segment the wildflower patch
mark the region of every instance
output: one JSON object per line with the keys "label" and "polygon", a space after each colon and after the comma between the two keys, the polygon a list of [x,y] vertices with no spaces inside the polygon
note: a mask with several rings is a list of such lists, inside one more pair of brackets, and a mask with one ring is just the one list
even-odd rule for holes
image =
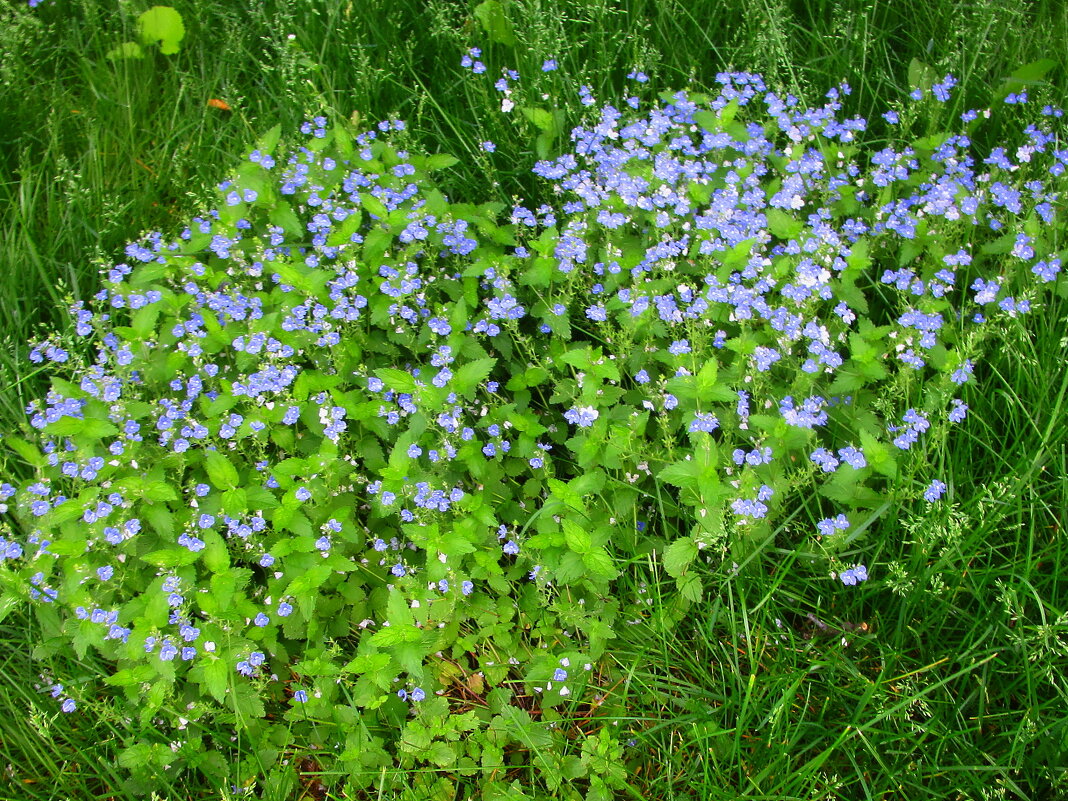
{"label": "wildflower patch", "polygon": [[[0,536],[4,597],[27,593],[59,638],[45,647],[95,651],[115,667],[104,688],[54,685],[65,712],[116,691],[143,723],[159,721],[161,741],[192,724],[229,721],[256,743],[307,749],[323,724],[340,735],[336,770],[353,787],[403,786],[412,767],[427,768],[425,788],[459,774],[500,784],[511,757],[534,760],[549,791],[575,781],[595,796],[623,786],[622,748],[607,727],[590,734],[579,723],[599,708],[612,678],[606,655],[620,628],[641,623],[644,603],[613,592],[617,578],[654,554],[679,614],[706,595],[712,569],[761,570],[790,551],[793,569],[827,577],[827,593],[869,592],[881,579],[864,546],[890,504],[939,501],[951,489],[926,461],[928,439],[967,418],[962,394],[999,319],[1028,313],[1048,284],[1064,287],[1049,231],[1062,201],[1048,186],[1068,160],[1051,127],[1061,113],[1050,108],[1012,156],[1002,148],[977,161],[964,119],[960,130],[866,151],[866,120],[839,119],[841,86],[814,109],[768,91],[759,75],[723,74],[718,96],[668,92],[642,113],[605,106],[571,133],[571,151],[534,165],[556,203],[535,208],[454,202],[434,186],[433,174],[456,160],[405,150],[400,120],[355,135],[318,117],[305,123],[303,144],[284,152],[275,128],[219,192],[219,204],[170,241],[157,233],[129,246],[91,305],[71,308],[78,349],[56,337],[36,345],[31,356],[54,373],[49,396],[29,406],[31,435],[11,444],[38,472],[33,482],[0,488],[20,524]],[[155,762],[126,758],[130,769],[215,769],[193,736]],[[560,120],[529,115],[539,128],[538,153],[548,156]],[[483,3],[479,20],[505,38],[493,3]],[[925,90],[943,103],[955,85],[949,77]],[[472,50],[463,66],[485,71]]]}

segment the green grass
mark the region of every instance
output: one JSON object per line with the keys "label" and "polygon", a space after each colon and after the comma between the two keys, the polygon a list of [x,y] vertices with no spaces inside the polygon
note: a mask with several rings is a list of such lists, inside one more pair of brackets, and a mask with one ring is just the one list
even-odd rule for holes
{"label": "green grass", "polygon": [[[480,44],[491,76],[504,66],[517,68],[575,123],[582,109],[561,76],[581,77],[600,101],[621,98],[627,71],[640,66],[658,89],[709,86],[718,70],[762,71],[769,85],[814,101],[843,78],[855,88],[847,110],[871,118],[903,98],[914,57],[961,79],[962,108],[983,106],[1012,69],[1041,58],[1064,59],[1068,9],[1062,2],[822,2],[818,0],[522,2],[513,6],[517,46],[487,45],[468,4],[441,0],[177,2],[189,32],[180,55],[112,63],[104,54],[130,36],[137,7],[94,0],[55,1],[30,12],[10,1],[0,14],[0,432],[24,429],[26,402],[43,393],[24,343],[38,332],[66,325],[64,297],[89,299],[98,288],[97,268],[121,259],[123,245],[144,230],[177,231],[262,132],[278,122],[291,131],[312,112],[372,122],[392,114],[408,121],[412,148],[457,154],[462,161],[443,178],[450,197],[474,201],[522,196],[539,204],[532,127],[499,112],[500,95],[458,68],[463,50]],[[634,568],[630,591],[651,598],[646,619],[626,628],[614,645],[599,720],[635,738],[626,755],[635,791],[648,799],[1068,798],[1068,691],[1063,670],[1068,653],[1068,554],[1064,536],[1068,482],[1068,305],[1059,300],[1025,318],[991,350],[966,424],[937,453],[953,491],[939,511],[888,509],[864,547],[868,564],[898,565],[894,586],[832,602],[825,577],[813,576],[793,598],[780,592],[786,551],[769,541],[735,577],[710,565],[706,585],[718,589],[682,619],[651,565]],[[42,672],[91,677],[94,664],[55,664],[33,653],[44,633],[21,607],[0,623],[1,799],[142,798],[147,788],[128,785],[114,759],[134,731],[101,700],[88,716],[63,716],[35,686]],[[154,790],[166,798],[221,798],[231,790],[179,783]],[[1064,105],[1066,64],[1061,63],[1037,91]],[[488,138],[508,157],[491,158],[478,145]],[[541,61],[554,55],[560,73],[540,75]],[[207,107],[209,97],[226,99],[232,113]],[[992,124],[983,138],[999,141],[1007,131]],[[308,777],[303,797],[319,797]]]}

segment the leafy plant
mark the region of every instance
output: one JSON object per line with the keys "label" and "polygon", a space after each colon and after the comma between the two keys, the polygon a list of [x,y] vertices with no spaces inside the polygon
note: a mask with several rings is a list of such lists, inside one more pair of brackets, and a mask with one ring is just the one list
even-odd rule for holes
{"label": "leafy plant", "polygon": [[186,32],[181,14],[172,7],[162,6],[154,6],[137,17],[136,26],[140,42],[126,42],[108,52],[107,57],[112,60],[135,58],[139,59],[144,58],[144,47],[158,46],[161,53],[169,56],[179,53]]}
{"label": "leafy plant", "polygon": [[[48,398],[31,406],[30,430],[5,440],[38,474],[33,482],[0,488],[19,522],[0,538],[5,599],[29,592],[48,638],[39,651],[97,652],[116,667],[105,681],[153,736],[129,745],[119,762],[133,772],[196,770],[223,777],[205,749],[220,726],[242,732],[251,771],[265,777],[282,754],[323,760],[352,787],[403,788],[413,768],[424,770],[413,791],[429,798],[467,780],[510,799],[527,797],[513,770],[565,797],[608,798],[627,783],[622,746],[606,725],[587,731],[612,676],[605,657],[620,629],[644,611],[614,588],[652,554],[675,585],[670,613],[680,620],[703,595],[710,565],[731,564],[737,575],[774,569],[828,577],[828,592],[853,592],[881,578],[863,549],[890,507],[923,495],[934,504],[946,489],[926,459],[928,444],[966,417],[958,387],[971,379],[994,321],[1027,313],[1044,284],[1064,285],[1048,231],[1058,207],[1044,179],[1062,174],[1068,156],[1049,127],[1031,125],[1014,159],[999,149],[977,174],[968,135],[945,131],[869,153],[860,145],[866,121],[838,118],[843,85],[813,110],[768,91],[759,75],[720,74],[720,94],[666,93],[642,115],[605,107],[572,134],[573,151],[535,165],[561,202],[536,208],[452,202],[432,178],[457,162],[451,155],[409,153],[400,120],[356,134],[319,116],[303,125],[304,143],[283,152],[276,127],[220,191],[220,202],[171,241],[155,233],[130,246],[90,308],[73,305],[75,333],[97,349],[93,362],[59,337],[36,345],[31,358],[57,366]],[[944,102],[954,84],[950,76],[914,91],[918,103]],[[563,122],[529,109],[545,153]],[[103,688],[80,687],[61,700],[70,710]]]}

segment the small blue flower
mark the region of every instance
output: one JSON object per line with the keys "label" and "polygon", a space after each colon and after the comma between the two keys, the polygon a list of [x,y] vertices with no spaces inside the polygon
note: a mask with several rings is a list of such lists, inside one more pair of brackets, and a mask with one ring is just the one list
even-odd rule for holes
{"label": "small blue flower", "polygon": [[843,583],[848,586],[854,586],[859,583],[868,579],[868,574],[864,565],[858,565],[842,572],[839,577]]}
{"label": "small blue flower", "polygon": [[301,703],[306,703],[308,700],[308,696],[305,690],[301,689],[294,692],[293,698],[296,702]]}
{"label": "small blue flower", "polygon": [[543,62],[542,69],[543,72],[547,72],[556,70],[558,65],[555,59],[548,59]]}
{"label": "small blue flower", "polygon": [[936,479],[928,486],[924,493],[924,499],[929,503],[933,503],[939,500],[947,489],[947,485],[943,482]]}
{"label": "small blue flower", "polygon": [[496,144],[491,141],[484,141],[481,146],[484,151],[490,153],[495,152],[496,148]]}

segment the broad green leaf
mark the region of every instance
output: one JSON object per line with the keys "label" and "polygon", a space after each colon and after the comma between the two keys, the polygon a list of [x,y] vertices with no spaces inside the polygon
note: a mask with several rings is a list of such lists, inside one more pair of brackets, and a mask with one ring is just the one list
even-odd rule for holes
{"label": "broad green leaf", "polygon": [[675,578],[679,578],[698,555],[698,548],[691,538],[686,537],[673,541],[663,553],[663,561],[665,569],[669,575]]}
{"label": "broad green leaf", "polygon": [[363,192],[360,197],[360,201],[362,206],[368,213],[381,220],[388,216],[388,210],[381,200],[367,192]]}
{"label": "broad green leaf", "polygon": [[721,126],[719,118],[715,112],[708,110],[702,110],[694,113],[693,118],[695,123],[706,131],[712,132],[716,132],[720,130]]}
{"label": "broad green leaf", "polygon": [[561,522],[564,532],[566,544],[573,551],[580,554],[584,554],[590,551],[592,547],[592,538],[590,532],[565,517]]}
{"label": "broad green leaf", "polygon": [[896,459],[890,447],[877,439],[867,430],[862,430],[860,434],[863,453],[869,465],[876,471],[890,478],[896,477],[897,473]]}
{"label": "broad green leaf", "polygon": [[459,395],[463,397],[472,397],[477,386],[487,378],[498,360],[491,358],[483,358],[466,363],[457,369],[449,383],[450,387]]}
{"label": "broad green leaf", "polygon": [[164,568],[172,568],[191,564],[198,560],[199,554],[183,547],[157,550],[146,554],[140,557],[150,564]]}
{"label": "broad green leaf", "polygon": [[553,478],[549,478],[548,483],[551,494],[571,508],[580,512],[585,512],[585,505],[580,494],[574,489],[558,479]]}
{"label": "broad green leaf", "polygon": [[426,168],[427,172],[431,172],[447,168],[459,163],[459,159],[449,154],[440,153],[429,156],[426,161]]}
{"label": "broad green leaf", "polygon": [[702,468],[695,460],[684,461],[669,465],[660,471],[657,475],[658,480],[682,488],[696,487]]}
{"label": "broad green leaf", "polygon": [[204,684],[213,697],[220,703],[224,701],[229,681],[230,667],[225,659],[214,659],[206,663],[203,668]]}
{"label": "broad green leaf", "polygon": [[379,378],[385,384],[388,389],[398,392],[412,394],[416,392],[418,388],[414,377],[406,371],[392,368],[379,368],[374,371],[375,376]]}
{"label": "broad green leaf", "polygon": [[610,579],[615,578],[618,574],[618,570],[615,568],[614,561],[604,547],[596,547],[582,555],[582,559],[583,563],[591,575],[604,579]]}
{"label": "broad green leaf", "polygon": [[98,440],[118,435],[118,428],[106,420],[92,417],[80,418],[65,416],[48,424],[43,429],[44,433],[60,437],[67,436],[92,440]]}
{"label": "broad green leaf", "polygon": [[228,458],[218,451],[208,451],[205,458],[205,467],[210,481],[217,489],[229,489],[236,488],[238,484],[238,472]]}
{"label": "broad green leaf", "polygon": [[475,7],[473,13],[491,42],[508,47],[514,46],[516,42],[512,25],[500,0],[486,0]]}
{"label": "broad green leaf", "polygon": [[154,6],[139,16],[137,22],[138,31],[142,42],[147,45],[159,44],[161,53],[171,55],[179,52],[181,42],[185,35],[185,29],[181,15],[174,8],[163,6]]}
{"label": "broad green leaf", "polygon": [[520,109],[524,117],[534,124],[540,130],[544,132],[549,132],[553,130],[554,122],[552,113],[548,110],[539,108],[524,107]]}
{"label": "broad green leaf", "polygon": [[682,576],[676,580],[677,586],[681,595],[685,598],[693,602],[699,602],[703,594],[703,585],[696,573],[691,572]]}

